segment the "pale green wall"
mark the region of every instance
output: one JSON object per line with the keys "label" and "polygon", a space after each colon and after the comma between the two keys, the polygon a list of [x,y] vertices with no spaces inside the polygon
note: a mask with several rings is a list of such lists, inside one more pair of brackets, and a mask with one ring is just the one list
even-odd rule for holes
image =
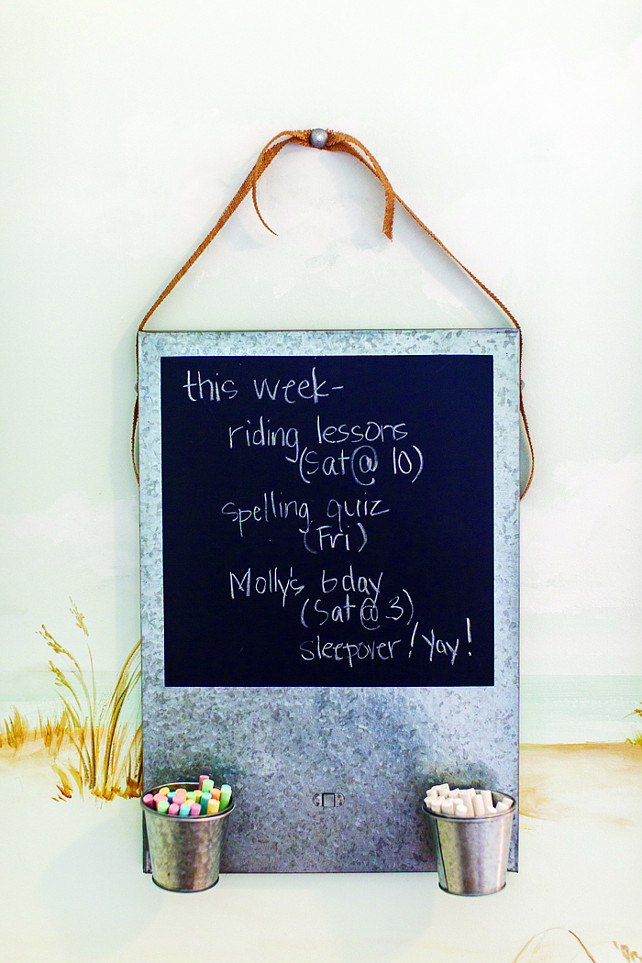
{"label": "pale green wall", "polygon": [[[8,664],[34,665],[42,658],[33,627],[63,616],[70,593],[102,634],[98,658],[107,668],[119,660],[137,636],[136,488],[128,460],[128,429],[133,396],[135,327],[147,307],[225,205],[264,142],[284,127],[327,125],[356,134],[378,156],[398,191],[472,270],[512,308],[524,327],[526,402],[536,448],[538,474],[523,508],[523,670],[528,671],[642,671],[639,641],[642,563],[638,498],[642,469],[640,431],[640,131],[642,12],[636,2],[544,2],[527,10],[507,2],[364,4],[351,0],[314,7],[297,3],[46,2],[28,1],[3,7],[2,311],[3,321],[3,629]],[[379,232],[383,198],[376,182],[349,158],[293,150],[279,159],[260,185],[261,207],[281,237],[270,236],[247,204],[156,317],[159,327],[467,324],[489,310],[454,271],[444,271],[427,243],[398,218],[397,243],[389,245]]]}

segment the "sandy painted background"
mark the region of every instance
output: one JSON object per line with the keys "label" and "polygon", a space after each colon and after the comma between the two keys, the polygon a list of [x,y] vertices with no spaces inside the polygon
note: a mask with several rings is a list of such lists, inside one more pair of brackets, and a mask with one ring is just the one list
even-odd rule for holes
{"label": "sandy painted background", "polygon": [[[530,9],[507,2],[302,3],[92,2],[25,0],[0,11],[3,130],[1,165],[2,475],[1,728],[3,892],[0,937],[23,960],[111,960],[231,947],[238,959],[325,960],[498,960],[533,960],[642,958],[640,878],[642,752],[632,744],[642,692],[642,536],[641,347],[639,337],[642,150],[642,10],[637,2],[545,1]],[[217,218],[265,142],[282,128],[318,125],[349,131],[373,150],[399,193],[479,278],[505,301],[523,325],[525,398],[537,459],[534,483],[522,506],[522,742],[548,744],[522,750],[522,870],[499,896],[474,902],[449,898],[427,877],[226,878],[212,894],[181,899],[161,893],[139,871],[139,819],[135,791],[136,659],[121,682],[122,712],[97,716],[138,636],[137,487],[128,457],[135,378],[134,329],[154,298]],[[266,233],[247,202],[155,317],[156,328],[440,326],[502,323],[497,311],[400,215],[392,245],[380,234],[383,200],[379,184],[349,157],[286,149],[260,183],[261,210],[280,237]],[[115,782],[125,795],[97,804],[87,787],[92,761],[73,721],[61,730],[62,692],[75,712],[71,690],[54,686],[49,658],[79,695],[83,723],[93,695],[88,643],[94,663],[96,731],[121,740]],[[97,778],[105,764],[98,744],[93,759]],[[558,743],[595,743],[578,749],[549,748]],[[89,703],[69,656],[77,658]]]}

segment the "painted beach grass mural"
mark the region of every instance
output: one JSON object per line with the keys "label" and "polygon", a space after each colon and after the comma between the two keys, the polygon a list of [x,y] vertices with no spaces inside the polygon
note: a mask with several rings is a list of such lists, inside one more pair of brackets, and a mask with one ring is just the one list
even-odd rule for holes
{"label": "painted beach grass mural", "polygon": [[142,789],[142,724],[140,718],[140,640],[136,643],[125,659],[109,695],[99,697],[94,664],[85,617],[70,598],[70,610],[76,626],[84,635],[89,667],[84,669],[74,654],[54,637],[44,624],[39,632],[53,655],[49,662],[52,683],[61,708],[52,716],[38,711],[38,723],[33,725],[14,705],[0,729],[0,750],[8,748],[16,755],[23,752],[47,754],[58,792],[54,799],[68,800],[77,792],[82,796],[86,791],[100,800],[110,801],[118,796],[128,798],[140,796]]}
{"label": "painted beach grass mural", "polygon": [[[0,762],[33,792],[45,791],[55,801],[84,800],[101,804],[141,796],[142,732],[140,718],[140,642],[131,649],[118,673],[96,671],[85,617],[70,598],[72,633],[79,644],[67,642],[67,637],[43,625],[38,632],[49,667],[30,674],[40,676],[32,689],[26,686],[28,673],[7,685],[0,720]],[[576,857],[577,840],[594,831],[596,817],[603,829],[603,852],[634,827],[635,813],[625,812],[611,801],[605,811],[597,802],[617,786],[623,800],[639,799],[642,774],[642,702],[635,708],[642,680],[611,677],[589,679],[571,678],[537,680],[527,677],[521,681],[529,704],[525,707],[527,742],[520,747],[520,810],[534,865],[544,852],[548,858],[547,839],[555,830],[555,822],[565,822],[568,858]],[[566,929],[563,925],[550,927],[512,945],[496,960],[507,963],[576,963],[584,959],[598,963],[642,963],[642,949],[625,932],[616,941],[617,930],[598,942],[589,929]],[[14,706],[10,701],[20,689],[20,681],[28,698]],[[590,709],[598,728],[585,729]],[[560,714],[559,706],[570,706],[570,716]],[[581,729],[569,724],[582,719]],[[596,698],[603,691],[602,703]]]}
{"label": "painted beach grass mural", "polygon": [[631,963],[642,963],[642,957],[638,952],[627,945],[613,940],[595,947],[589,947],[574,931],[561,927],[551,927],[529,938],[511,963],[564,963],[578,963],[582,960],[587,960],[593,963],[624,961]]}
{"label": "painted beach grass mural", "polygon": [[[55,779],[59,799],[69,799],[75,794],[88,793],[101,800],[137,797],[141,792],[142,729],[140,715],[140,640],[132,647],[115,679],[104,672],[96,672],[85,617],[71,598],[69,608],[75,630],[82,635],[86,665],[76,656],[74,646],[65,647],[44,624],[38,631],[51,655],[48,670],[34,674],[46,678],[46,685],[39,683],[27,701],[16,707],[9,692],[18,692],[28,676],[20,676],[6,693],[0,730],[0,754],[7,762],[39,757]],[[551,752],[577,755],[583,747],[617,751],[627,745],[642,749],[642,703],[632,709],[642,685],[642,677],[526,677],[522,679],[522,734],[527,737],[521,751],[531,752],[546,745]],[[537,817],[537,806],[530,806],[528,786],[524,784],[520,798],[522,814]],[[593,728],[588,731],[589,717],[593,720]]]}
{"label": "painted beach grass mural", "polygon": [[[637,745],[642,748],[642,731],[638,730],[633,738],[627,738],[627,743]],[[642,702],[639,707],[633,710],[630,715],[638,717],[638,721],[642,722]]]}

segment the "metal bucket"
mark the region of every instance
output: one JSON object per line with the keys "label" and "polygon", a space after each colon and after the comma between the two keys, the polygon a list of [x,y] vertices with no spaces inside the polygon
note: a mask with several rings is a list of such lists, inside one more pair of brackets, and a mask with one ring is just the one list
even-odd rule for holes
{"label": "metal bucket", "polygon": [[442,890],[455,895],[476,896],[492,894],[503,889],[506,883],[506,875],[514,812],[516,808],[515,800],[507,794],[493,792],[493,804],[503,799],[513,803],[509,811],[477,817],[456,817],[433,813],[424,804],[423,809],[429,819],[437,862],[439,885]]}
{"label": "metal bucket", "polygon": [[[219,876],[220,859],[227,828],[227,818],[234,809],[233,798],[227,808],[216,814],[191,817],[170,816],[156,811],[142,803],[148,839],[153,880],[159,887],[176,892],[197,892],[211,888],[218,882]],[[198,789],[198,783],[182,783],[163,783],[170,790],[184,788],[188,791]],[[147,791],[155,795],[161,786]]]}

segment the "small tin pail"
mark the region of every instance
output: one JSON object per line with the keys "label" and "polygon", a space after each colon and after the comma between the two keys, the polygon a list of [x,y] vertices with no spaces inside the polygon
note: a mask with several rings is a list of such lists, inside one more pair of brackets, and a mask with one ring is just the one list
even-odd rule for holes
{"label": "small tin pail", "polygon": [[[171,816],[158,812],[142,803],[148,839],[153,880],[159,887],[176,892],[196,892],[212,888],[218,881],[221,855],[227,828],[227,818],[235,808],[233,799],[223,811],[216,814],[190,817]],[[179,782],[162,784],[172,790],[183,788],[189,791],[198,789],[198,783]],[[161,786],[147,791],[155,795]]]}
{"label": "small tin pail", "polygon": [[495,893],[503,889],[506,882],[506,874],[514,813],[516,809],[515,800],[507,794],[493,792],[493,805],[502,799],[513,804],[507,811],[474,817],[456,817],[431,812],[424,803],[423,808],[429,819],[437,862],[439,885],[442,890],[455,895],[477,896]]}

